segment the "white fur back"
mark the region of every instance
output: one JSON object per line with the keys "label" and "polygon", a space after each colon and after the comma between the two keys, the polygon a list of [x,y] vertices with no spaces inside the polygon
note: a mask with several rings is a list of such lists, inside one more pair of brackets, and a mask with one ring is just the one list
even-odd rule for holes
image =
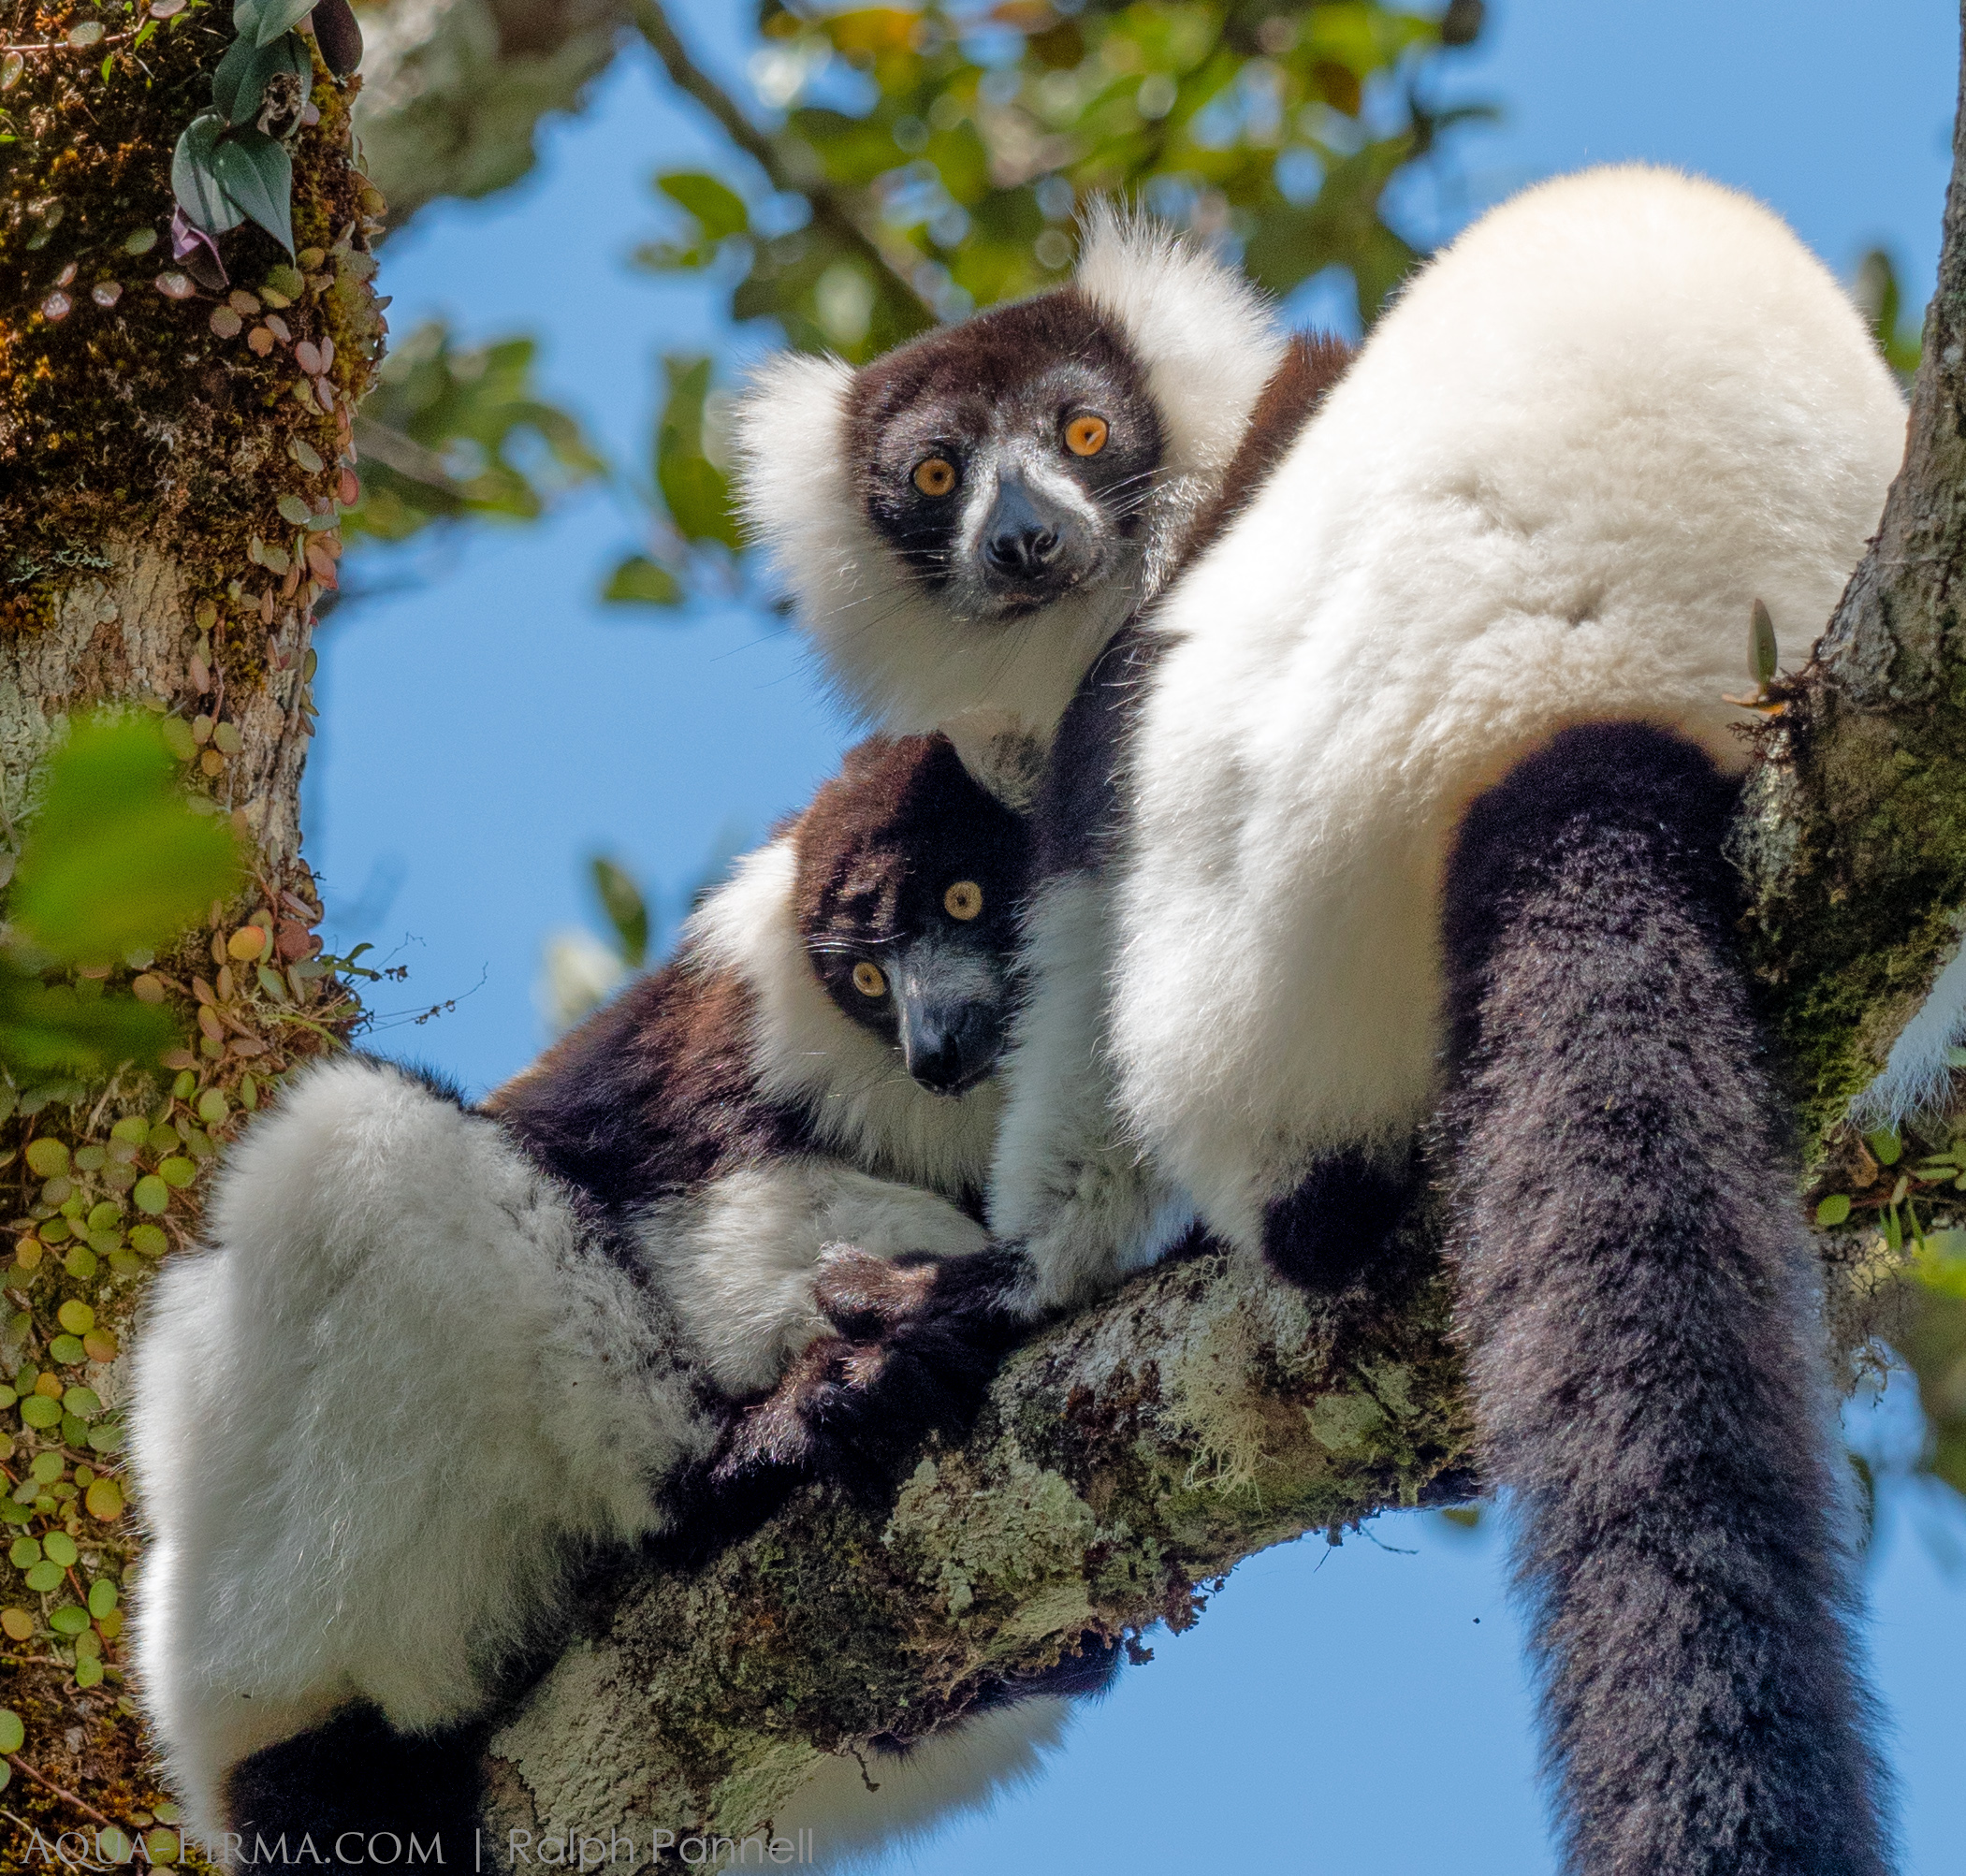
{"label": "white fur back", "polygon": [[1065,597],[1022,620],[966,622],[899,563],[865,517],[845,428],[852,370],[838,359],[780,355],[761,367],[738,413],[735,440],[746,531],[765,547],[839,695],[862,719],[896,734],[925,733],[980,711],[990,736],[1018,730],[1047,743],[1086,667],[1114,631],[1165,575],[1189,520],[1216,485],[1284,343],[1260,298],[1236,273],[1153,224],[1100,209],[1088,218],[1076,280],[1091,298],[1121,324],[1146,371],[1169,436],[1166,469],[1148,510],[1147,548],[1130,574]]}
{"label": "white fur back", "polygon": [[170,1781],[197,1834],[216,1841],[219,1778],[241,1755],[303,1728],[357,1694],[375,1700],[398,1726],[415,1729],[472,1712],[484,1699],[484,1677],[557,1591],[568,1542],[627,1538],[660,1526],[654,1481],[711,1444],[663,1304],[588,1245],[564,1200],[489,1119],[469,1114],[382,1064],[343,1059],[309,1071],[231,1152],[206,1220],[211,1247],[168,1262],[158,1277],[137,1357],[133,1454],[152,1537],[136,1598],[135,1643],[141,1685]]}
{"label": "white fur back", "polygon": [[1254,1243],[1263,1199],[1292,1181],[1311,1154],[1348,1142],[1388,1142],[1417,1123],[1431,1092],[1441,989],[1436,934],[1439,877],[1453,825],[1473,796],[1565,723],[1638,718],[1683,730],[1726,760],[1738,756],[1723,692],[1745,690],[1751,603],[1767,602],[1790,666],[1821,631],[1875,523],[1904,445],[1901,397],[1846,295],[1778,219],[1742,196],[1668,171],[1632,167],[1591,171],[1532,190],[1479,221],[1413,283],[1253,505],[1163,603],[1157,624],[1172,641],[1142,722],[1136,826],[1120,894],[1114,1036],[1128,1121],[1217,1228]]}

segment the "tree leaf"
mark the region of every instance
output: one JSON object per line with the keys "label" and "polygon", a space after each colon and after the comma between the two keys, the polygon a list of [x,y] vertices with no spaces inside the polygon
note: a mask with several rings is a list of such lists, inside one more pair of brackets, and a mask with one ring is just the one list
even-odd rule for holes
{"label": "tree leaf", "polygon": [[153,1067],[160,1053],[177,1040],[177,1026],[169,1012],[119,995],[80,999],[66,985],[48,987],[8,965],[0,968],[0,1060],[19,1077],[46,1075],[51,1071],[95,1080],[127,1060]]}
{"label": "tree leaf", "polygon": [[619,604],[644,604],[673,607],[683,603],[682,588],[674,574],[645,555],[634,555],[624,560],[616,567],[602,593],[604,601]]}
{"label": "tree leaf", "polygon": [[40,951],[64,963],[99,964],[114,961],[135,947],[166,943],[217,898],[228,897],[240,874],[236,844],[227,821],[195,813],[174,785],[178,767],[152,724],[79,725],[51,760],[45,791],[17,869],[8,909],[14,925]]}
{"label": "tree leaf", "polygon": [[[278,36],[290,30],[313,10],[314,0],[258,0],[255,33],[257,46],[267,48]],[[239,24],[235,7],[235,25]]]}
{"label": "tree leaf", "polygon": [[285,148],[278,140],[254,129],[244,129],[217,145],[212,161],[227,196],[254,221],[281,241],[291,254],[294,247],[291,222],[292,161]]}
{"label": "tree leaf", "polygon": [[742,199],[725,184],[711,176],[697,172],[672,172],[657,177],[657,187],[698,221],[705,241],[712,243],[749,230],[748,211]]}
{"label": "tree leaf", "polygon": [[619,865],[604,855],[594,855],[590,864],[595,888],[604,912],[619,939],[624,961],[633,968],[639,968],[646,959],[650,923],[646,899],[635,881]]}
{"label": "tree leaf", "polygon": [[226,119],[216,110],[199,113],[182,134],[172,157],[171,181],[174,196],[189,220],[213,236],[236,226],[244,219],[244,212],[231,198],[221,181],[216,161],[219,138],[226,128]]}
{"label": "tree leaf", "polygon": [[673,356],[664,360],[670,392],[657,430],[656,479],[671,518],[687,540],[716,540],[735,552],[742,545],[726,475],[706,455],[705,415],[710,386],[710,359]]}

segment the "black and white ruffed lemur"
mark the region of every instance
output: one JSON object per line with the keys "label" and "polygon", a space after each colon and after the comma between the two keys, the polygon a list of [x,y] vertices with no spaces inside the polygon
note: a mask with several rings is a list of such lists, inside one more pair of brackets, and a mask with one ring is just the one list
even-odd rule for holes
{"label": "black and white ruffed lemur", "polygon": [[[1508,1490],[1566,1868],[1588,1876],[1871,1876],[1888,1867],[1886,1792],[1858,1669],[1846,1498],[1809,1245],[1785,1165],[1789,1134],[1735,936],[1738,884],[1721,849],[1743,754],[1735,706],[1752,604],[1765,602],[1792,657],[1825,622],[1877,520],[1905,441],[1902,398],[1846,295],[1776,218],[1745,197],[1681,174],[1626,167],[1540,185],[1482,218],[1414,279],[1335,382],[1308,348],[1291,354],[1179,576],[1110,640],[1059,606],[1041,545],[1079,527],[1077,504],[1053,495],[1084,440],[1118,434],[1105,393],[1060,360],[1124,348],[1123,323],[1065,295],[990,313],[787,401],[773,382],[746,414],[753,523],[776,545],[852,531],[913,605],[884,613],[789,568],[804,618],[846,694],[895,728],[1007,706],[1003,676],[1019,662],[1075,680],[1037,807],[1038,863],[988,1215],[1022,1270],[1003,1305],[1030,1318],[1095,1295],[1158,1253],[1186,1217],[1327,1296],[1369,1279],[1418,1141],[1433,1127],[1446,1145],[1464,1331],[1490,1477]],[[1001,536],[968,523],[1002,475],[892,389],[963,380],[972,356],[1008,408],[1049,410],[1052,474]],[[843,476],[758,473],[793,416]],[[1016,580],[1029,597],[991,619],[946,597]],[[1952,1009],[1928,1012],[1918,1050],[1951,1040]],[[1044,325],[1048,343],[998,348],[992,335]]]}
{"label": "black and white ruffed lemur", "polygon": [[[694,914],[674,962],[633,984],[478,1109],[393,1064],[345,1056],[305,1072],[230,1153],[206,1218],[206,1245],[161,1271],[137,1351],[133,1453],[152,1537],[135,1603],[135,1658],[167,1781],[214,1854],[310,1833],[320,1855],[341,1829],[440,1832],[468,1868],[482,1721],[566,1632],[586,1567],[650,1539],[658,1555],[695,1556],[760,1518],[773,1500],[743,1408],[795,1363],[813,1380],[853,1353],[842,1335],[917,1281],[907,1256],[973,1253],[1000,1098],[993,1078],[1006,1024],[1007,967],[1028,852],[1025,822],[972,779],[944,737],[863,743],[811,804]],[[971,1349],[920,1345],[922,1385],[900,1421],[938,1418]]]}

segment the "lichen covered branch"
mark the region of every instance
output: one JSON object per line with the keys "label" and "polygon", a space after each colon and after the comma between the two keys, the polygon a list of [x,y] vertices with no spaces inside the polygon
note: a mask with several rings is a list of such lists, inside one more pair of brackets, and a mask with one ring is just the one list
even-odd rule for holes
{"label": "lichen covered branch", "polygon": [[1022,1350],[998,1379],[981,1424],[965,1446],[925,1454],[888,1515],[866,1515],[814,1491],[700,1575],[651,1574],[622,1601],[607,1636],[571,1651],[492,1744],[496,1829],[558,1833],[604,1818],[738,1834],[766,1822],[828,1754],[863,1751],[876,1738],[916,1738],[963,1711],[995,1680],[1048,1666],[1085,1638],[1129,1639],[1159,1620],[1179,1630],[1194,1621],[1208,1582],[1254,1551],[1321,1528],[1332,1534],[1379,1509],[1465,1495],[1473,1448],[1448,1331],[1445,1282],[1430,1274],[1395,1303],[1320,1314],[1247,1262],[1216,1253],[1165,1266]]}

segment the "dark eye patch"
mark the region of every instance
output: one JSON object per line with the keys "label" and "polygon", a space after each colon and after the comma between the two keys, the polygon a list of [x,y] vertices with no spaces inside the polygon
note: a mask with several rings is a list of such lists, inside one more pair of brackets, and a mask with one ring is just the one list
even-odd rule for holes
{"label": "dark eye patch", "polygon": [[[1061,473],[1072,475],[1106,513],[1108,525],[1122,537],[1134,533],[1164,453],[1165,437],[1143,371],[1122,335],[1074,288],[1065,288],[931,334],[879,359],[859,373],[850,395],[848,433],[865,514],[900,559],[931,588],[946,582],[963,516],[962,487],[971,459],[994,439],[1024,439]],[[1108,440],[1096,455],[1077,456],[1065,445],[1065,428],[1073,416],[1088,409],[1107,422]],[[947,459],[958,472],[955,489],[939,496],[923,492],[914,480],[916,469],[930,457]]]}

